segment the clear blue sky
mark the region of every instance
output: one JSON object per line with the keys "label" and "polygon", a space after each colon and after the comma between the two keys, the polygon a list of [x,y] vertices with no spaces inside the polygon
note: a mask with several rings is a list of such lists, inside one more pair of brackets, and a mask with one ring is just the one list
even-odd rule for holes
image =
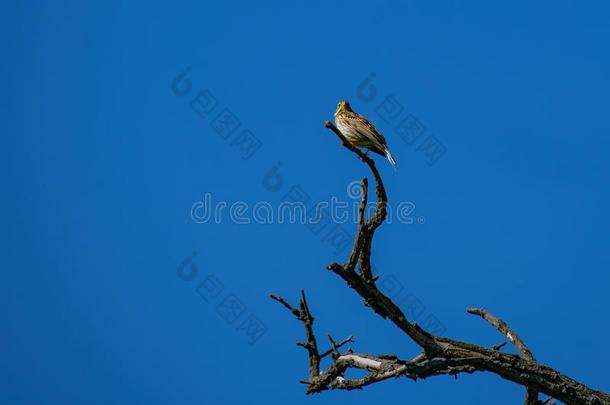
{"label": "clear blue sky", "polygon": [[[390,380],[359,392],[329,392],[306,398],[298,381],[307,377],[306,353],[293,342],[303,339],[302,326],[267,296],[272,291],[295,303],[301,288],[307,290],[319,337],[356,335],[355,351],[413,356],[417,348],[390,324],[377,317],[325,265],[346,257],[322,229],[318,235],[302,224],[195,223],[190,209],[209,192],[214,201],[279,204],[296,185],[314,201],[346,197],[346,185],[368,173],[323,125],[343,98],[382,129],[399,164],[396,173],[379,158],[391,202],[409,201],[415,204],[414,224],[384,224],[375,240],[375,265],[387,288],[392,284],[398,300],[418,303],[410,318],[435,321],[447,336],[492,346],[503,339],[483,321],[464,312],[467,306],[482,306],[508,321],[529,345],[537,359],[593,387],[610,391],[606,365],[610,362],[608,317],[610,126],[607,109],[610,90],[610,8],[606,2],[517,2],[501,5],[484,2],[289,2],[190,2],[122,4],[122,2],[8,2],[2,14],[2,199],[0,402],[8,404],[79,404],[142,403],[152,404],[339,403],[363,404],[383,400],[423,404],[520,404],[524,390],[493,375],[478,374],[418,381]],[[213,121],[227,108],[239,126],[232,134]],[[425,144],[432,141],[445,153],[427,156]],[[186,81],[173,81],[188,68]],[[342,225],[351,235],[354,224]]]}

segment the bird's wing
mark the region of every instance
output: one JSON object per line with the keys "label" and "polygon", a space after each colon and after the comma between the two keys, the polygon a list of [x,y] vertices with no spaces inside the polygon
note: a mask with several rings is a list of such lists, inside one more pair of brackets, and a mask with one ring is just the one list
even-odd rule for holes
{"label": "bird's wing", "polygon": [[367,119],[360,115],[352,112],[348,114],[348,118],[352,121],[354,125],[360,129],[365,135],[375,143],[376,143],[380,150],[387,149],[386,141],[384,137]]}

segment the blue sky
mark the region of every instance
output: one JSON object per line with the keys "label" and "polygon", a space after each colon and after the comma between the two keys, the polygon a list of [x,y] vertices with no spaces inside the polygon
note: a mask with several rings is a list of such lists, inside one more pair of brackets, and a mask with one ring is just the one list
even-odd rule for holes
{"label": "blue sky", "polygon": [[[267,296],[276,292],[295,304],[301,287],[307,292],[319,337],[355,335],[354,351],[412,356],[418,349],[389,323],[377,318],[325,265],[347,257],[326,229],[316,234],[303,224],[238,224],[225,217],[220,223],[196,223],[190,209],[209,192],[214,201],[278,204],[296,191],[314,201],[347,198],[347,185],[369,173],[323,126],[341,99],[349,99],[354,109],[370,118],[385,135],[399,165],[396,172],[378,158],[391,203],[411,202],[413,223],[383,224],[374,241],[376,271],[398,301],[418,304],[410,317],[431,322],[447,336],[491,346],[503,340],[486,322],[465,313],[465,307],[480,306],[507,320],[528,344],[537,359],[597,389],[610,390],[605,368],[610,356],[604,337],[610,332],[607,320],[610,254],[607,243],[610,130],[607,111],[610,88],[610,7],[605,2],[517,2],[502,4],[486,2],[269,2],[96,3],[68,1],[7,3],[0,26],[3,55],[2,140],[2,242],[0,402],[14,404],[146,403],[150,404],[337,403],[357,404],[399,399],[417,404],[520,404],[524,390],[493,375],[478,374],[418,381],[390,380],[359,392],[328,392],[306,398],[298,381],[307,377],[306,353],[293,343],[304,338],[302,326]],[[214,118],[226,110],[237,124],[235,132],[220,129]],[[351,235],[355,226],[349,222],[339,228]],[[212,110],[197,110],[196,98]],[[443,153],[427,154],[430,143]],[[403,122],[418,130],[406,134]],[[227,314],[226,303],[238,309]]]}

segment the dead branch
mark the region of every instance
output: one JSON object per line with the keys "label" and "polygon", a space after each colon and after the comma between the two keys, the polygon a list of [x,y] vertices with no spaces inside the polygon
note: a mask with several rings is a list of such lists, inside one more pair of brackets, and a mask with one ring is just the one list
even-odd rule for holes
{"label": "dead branch", "polygon": [[[519,337],[504,321],[494,316],[485,310],[478,308],[468,308],[467,312],[481,317],[497,328],[501,333],[505,335],[510,342],[515,346],[523,358],[533,362],[535,361],[534,357],[523,341]],[[525,405],[538,405],[538,394],[536,390],[527,386],[526,393]]]}
{"label": "dead branch", "polygon": [[[431,334],[415,323],[410,322],[398,306],[378,289],[375,282],[376,278],[371,272],[370,255],[374,233],[386,218],[387,196],[382,180],[373,160],[348,142],[343,135],[329,120],[325,125],[338,136],[344,147],[357,155],[371,169],[376,185],[376,209],[369,219],[364,218],[367,200],[368,184],[366,177],[361,180],[362,195],[355,238],[351,254],[344,264],[332,263],[326,268],[340,277],[363,299],[365,304],[382,317],[388,319],[421,347],[422,352],[410,360],[403,360],[391,355],[372,355],[338,351],[344,344],[354,342],[351,336],[338,344],[329,336],[331,348],[322,354],[319,353],[313,329],[313,319],[303,291],[301,292],[300,309],[296,309],[279,296],[270,296],[289,310],[304,326],[308,342],[298,344],[307,349],[309,361],[309,378],[306,393],[310,394],[332,389],[358,389],[390,378],[403,377],[415,380],[440,375],[457,375],[461,373],[490,372],[526,388],[526,404],[554,403],[553,397],[568,404],[610,404],[610,395],[593,389],[535,360],[531,352],[515,332],[502,320],[482,309],[468,309],[469,313],[479,315],[499,330],[519,351],[520,355],[499,352],[502,343],[490,349],[485,347]],[[366,376],[359,379],[346,379],[345,372],[351,368],[367,370]],[[332,362],[325,371],[320,371],[320,359],[332,353]],[[538,392],[550,397],[538,402]]]}

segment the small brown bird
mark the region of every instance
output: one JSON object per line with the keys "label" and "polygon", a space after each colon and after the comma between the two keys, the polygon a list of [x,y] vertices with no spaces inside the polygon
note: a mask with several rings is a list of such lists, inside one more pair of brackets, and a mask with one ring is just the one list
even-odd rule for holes
{"label": "small brown bird", "polygon": [[349,102],[345,101],[340,101],[337,106],[337,109],[334,115],[336,126],[346,138],[354,146],[366,148],[387,158],[394,168],[396,163],[388,148],[385,138],[367,119],[353,111],[350,106]]}

